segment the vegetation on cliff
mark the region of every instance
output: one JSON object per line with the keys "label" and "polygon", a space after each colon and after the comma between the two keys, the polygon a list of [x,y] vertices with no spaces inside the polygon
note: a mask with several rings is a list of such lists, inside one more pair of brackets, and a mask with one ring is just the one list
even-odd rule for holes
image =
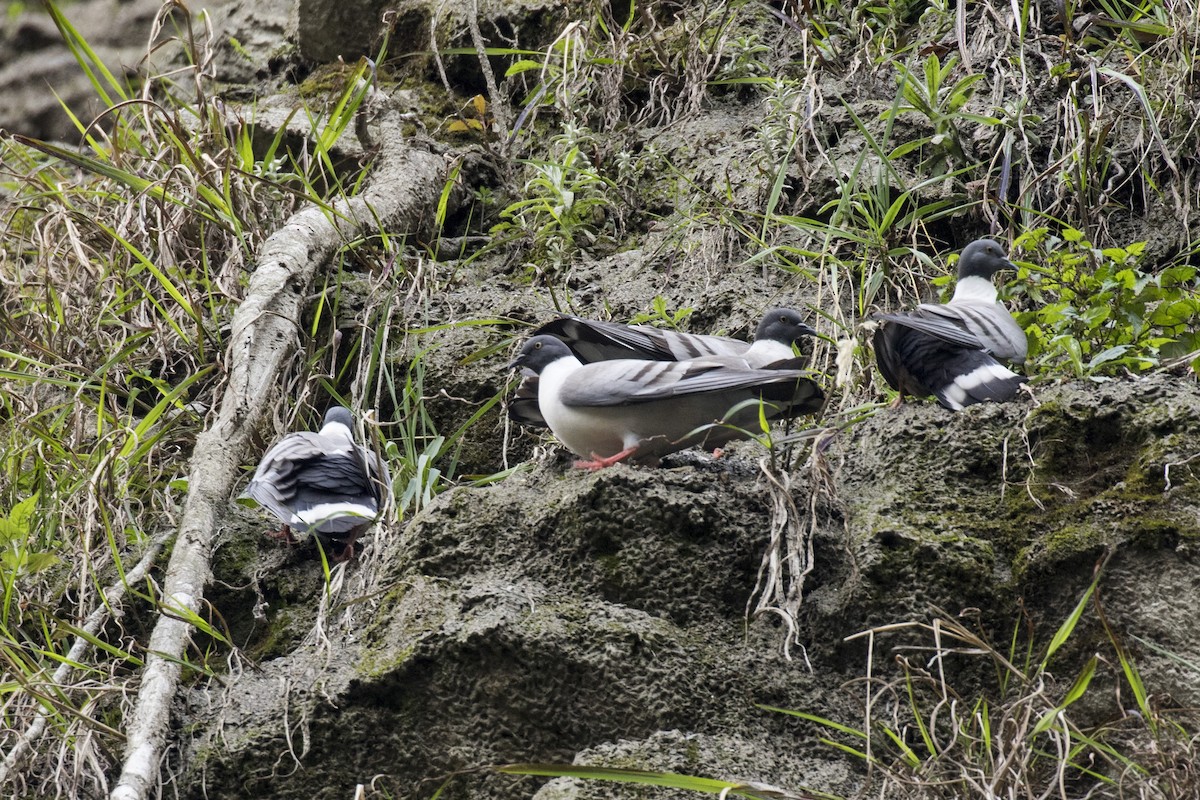
{"label": "vegetation on cliff", "polygon": [[[164,4],[136,79],[115,74],[55,4],[46,10],[105,111],[93,120],[65,107],[79,134],[69,145],[7,131],[0,140],[0,633],[1,785],[52,796],[101,796],[114,789],[153,662],[190,688],[234,683],[247,656],[269,659],[365,629],[367,614],[407,607],[398,585],[424,587],[423,578],[384,554],[402,550],[434,577],[459,540],[443,535],[475,489],[499,484],[535,453],[532,437],[513,437],[498,412],[506,390],[500,357],[530,324],[557,308],[706,332],[744,333],[761,308],[781,302],[807,307],[824,335],[810,357],[833,399],[813,430],[772,440],[759,502],[745,486],[730,491],[773,537],[748,556],[707,541],[705,531],[746,529],[688,478],[657,504],[662,526],[698,536],[746,585],[706,585],[731,608],[752,595],[798,655],[835,628],[799,603],[844,578],[862,607],[857,621],[883,635],[881,613],[904,607],[906,631],[923,609],[877,592],[953,539],[945,586],[891,587],[896,594],[1004,598],[1004,612],[1044,591],[1064,563],[1093,562],[1126,545],[1172,549],[1184,560],[1195,537],[1194,387],[1200,348],[1198,73],[1193,69],[1200,16],[1195,3],[1103,1],[1094,6],[932,2],[531,4],[523,23],[467,3],[447,17],[419,2],[354,47],[373,58],[317,65],[281,45],[261,87],[226,86],[212,76],[218,54],[255,58],[179,4]],[[881,781],[891,796],[1195,795],[1194,721],[1156,704],[1130,651],[1129,636],[1081,600],[1077,610],[1000,645],[947,610],[927,625],[938,658],[981,655],[998,674],[997,687],[962,686],[911,658],[880,683],[892,718],[859,723],[810,713],[864,769],[837,789],[845,797]],[[1033,410],[979,411],[974,423],[871,414],[889,399],[866,348],[871,311],[910,306],[948,286],[947,253],[985,233],[1005,239],[1022,270],[1005,293],[1030,337]],[[256,545],[253,522],[225,503],[243,467],[280,432],[300,428],[331,399],[352,404],[392,463],[397,500],[358,568],[299,566]],[[870,468],[845,466],[855,447],[883,453],[910,423],[961,456],[964,442],[1002,428],[1003,459],[968,457],[991,481],[974,496],[987,515],[923,484],[846,500]],[[591,556],[564,572],[611,603],[650,613],[687,594],[690,578],[659,564],[659,587],[593,516],[571,529],[571,511],[539,531],[572,534]],[[559,492],[543,471],[541,500],[601,509],[624,531],[636,502],[617,477]],[[1082,410],[1066,379],[1092,390],[1149,374],[1170,414],[1113,389],[1111,413]],[[1086,611],[1098,656],[1082,658],[1070,684],[1046,671]],[[188,553],[203,587],[219,531],[213,590],[181,600],[168,577]],[[397,645],[394,657],[369,654],[356,681],[411,669],[424,650]],[[1066,710],[1101,685],[1140,719],[1110,720],[1097,700],[1079,725]],[[815,570],[805,547],[837,530],[853,564]],[[613,610],[621,625],[607,641],[669,642],[636,614]],[[146,737],[156,780],[164,746],[186,747],[162,725]],[[200,543],[186,535],[194,501],[218,510]],[[163,648],[150,635],[164,618],[185,631]],[[1199,652],[1156,656],[1193,676]],[[283,265],[271,289],[254,290],[267,261]],[[446,548],[431,556],[409,538],[418,530]],[[829,674],[852,674],[827,641]],[[679,651],[709,659],[713,652],[682,636]],[[196,454],[225,450],[225,474]],[[487,541],[462,555],[478,564]],[[586,614],[590,636],[606,628]]]}

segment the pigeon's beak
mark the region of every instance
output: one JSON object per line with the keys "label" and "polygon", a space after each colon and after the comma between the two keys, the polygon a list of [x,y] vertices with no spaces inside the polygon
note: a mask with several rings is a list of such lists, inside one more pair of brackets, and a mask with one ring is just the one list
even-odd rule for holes
{"label": "pigeon's beak", "polygon": [[515,370],[524,365],[524,360],[525,354],[523,351],[518,354],[516,358],[508,364],[506,369],[510,371]]}

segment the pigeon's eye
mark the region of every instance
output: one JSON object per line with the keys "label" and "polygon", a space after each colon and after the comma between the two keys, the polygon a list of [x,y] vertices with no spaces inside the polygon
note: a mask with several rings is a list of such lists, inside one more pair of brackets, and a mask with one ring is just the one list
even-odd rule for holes
{"label": "pigeon's eye", "polygon": [[543,345],[542,344],[541,342],[537,342],[535,343],[534,344],[534,349],[541,349]]}

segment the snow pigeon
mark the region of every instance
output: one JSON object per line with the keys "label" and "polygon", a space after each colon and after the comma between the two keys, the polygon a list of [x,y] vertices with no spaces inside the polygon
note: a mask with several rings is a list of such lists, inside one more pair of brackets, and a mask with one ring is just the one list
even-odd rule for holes
{"label": "snow pigeon", "polygon": [[887,383],[900,393],[899,403],[906,393],[918,397],[934,395],[943,407],[956,411],[975,403],[986,401],[1002,402],[1012,399],[1027,379],[1004,366],[1001,361],[1023,363],[1027,353],[1027,335],[999,300],[991,278],[999,269],[1016,269],[998,242],[982,238],[967,245],[958,262],[958,278],[953,297],[947,304],[922,304],[910,312],[878,314],[873,317],[884,322],[873,337],[877,364]]}
{"label": "snow pigeon", "polygon": [[319,432],[303,431],[288,434],[266,452],[244,494],[267,508],[285,524],[282,535],[290,539],[290,528],[304,533],[315,532],[323,541],[341,546],[332,556],[336,561],[353,557],[355,540],[377,516],[391,490],[391,475],[382,458],[353,440],[351,411],[338,405],[329,409]]}
{"label": "snow pigeon", "polygon": [[561,339],[548,335],[537,335],[526,342],[509,368],[527,368],[537,375],[539,412],[558,439],[577,455],[591,460],[576,461],[576,468],[599,469],[624,460],[653,465],[664,455],[696,445],[712,448],[749,435],[738,429],[758,429],[761,398],[767,419],[790,417],[819,410],[824,400],[820,387],[800,370],[787,368],[757,369],[728,356],[704,356],[684,361],[610,360],[584,364]]}
{"label": "snow pigeon", "polygon": [[[583,319],[575,316],[564,315],[536,329],[532,336],[549,335],[562,340],[579,360],[584,364],[617,359],[635,359],[655,361],[682,361],[699,358],[725,358],[731,366],[743,366],[748,369],[761,368],[780,362],[786,362],[783,366],[796,366],[792,345],[803,337],[816,335],[816,331],[806,324],[798,311],[785,308],[770,308],[757,328],[753,343],[727,337],[683,333],[652,327]],[[508,407],[511,419],[530,427],[547,427],[538,407],[538,376],[526,367],[524,377]]]}

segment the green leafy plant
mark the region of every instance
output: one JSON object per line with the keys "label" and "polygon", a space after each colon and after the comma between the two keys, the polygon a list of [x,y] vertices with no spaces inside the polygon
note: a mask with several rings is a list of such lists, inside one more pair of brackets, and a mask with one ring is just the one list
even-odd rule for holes
{"label": "green leafy plant", "polygon": [[895,148],[888,158],[899,158],[915,150],[921,150],[926,155],[921,168],[932,170],[935,175],[944,173],[954,165],[965,165],[968,159],[962,147],[959,126],[962,122],[967,121],[991,127],[999,124],[999,118],[964,111],[964,107],[974,94],[974,86],[985,76],[981,73],[968,74],[951,83],[952,74],[958,65],[957,57],[952,56],[943,64],[934,53],[925,60],[923,71],[917,72],[902,64],[898,65],[901,91],[905,104],[886,110],[882,117],[893,119],[900,115],[916,113],[925,116],[933,128],[933,134],[910,141]]}
{"label": "green leafy plant", "polygon": [[577,145],[571,144],[557,161],[529,160],[524,162],[530,174],[522,189],[522,197],[509,205],[500,214],[502,221],[491,229],[499,244],[524,243],[528,259],[537,262],[544,261],[555,267],[568,263],[578,250],[593,246],[598,242],[610,200],[606,193],[613,185],[597,172]]}
{"label": "green leafy plant", "polygon": [[[39,573],[57,564],[59,560],[52,549],[44,551],[37,545],[37,537],[31,528],[38,499],[36,494],[15,504],[6,516],[0,518],[0,580],[3,584],[3,595],[6,599],[11,597],[13,581],[22,576]],[[0,608],[6,624],[9,603],[5,602]],[[35,546],[31,551],[29,546],[32,540]]]}
{"label": "green leafy plant", "polygon": [[695,307],[684,307],[670,312],[665,298],[660,295],[654,297],[651,303],[651,310],[647,312],[640,312],[631,319],[631,324],[650,324],[675,330],[679,330],[681,325],[694,313]]}
{"label": "green leafy plant", "polygon": [[1196,267],[1185,264],[1171,265],[1151,275],[1140,268],[1146,243],[1138,242],[1124,247],[1096,248],[1078,231],[1068,228],[1055,237],[1044,227],[1019,236],[1015,246],[1035,252],[1037,266],[1022,265],[1015,286],[1017,295],[1024,295],[1032,309],[1016,314],[1018,322],[1026,329],[1030,345],[1029,364],[1042,373],[1065,372],[1076,377],[1098,377],[1126,370],[1137,372],[1157,366],[1163,358],[1182,355],[1200,349],[1200,278]]}

